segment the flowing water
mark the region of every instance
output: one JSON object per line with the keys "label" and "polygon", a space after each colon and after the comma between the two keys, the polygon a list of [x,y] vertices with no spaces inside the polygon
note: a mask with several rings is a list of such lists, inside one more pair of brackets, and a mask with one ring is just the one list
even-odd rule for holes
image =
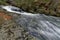
{"label": "flowing water", "polygon": [[[29,34],[39,39],[39,40],[60,40],[60,17],[48,16],[43,14],[32,14],[32,13],[27,13],[27,12],[25,12],[18,8],[15,8],[15,7],[11,6],[11,8],[10,8],[10,6],[8,6],[5,8],[5,6],[1,7],[9,12],[14,12],[14,13],[21,14],[17,19],[15,20],[17,24],[21,25],[23,27],[29,32]],[[9,9],[8,11],[7,9]],[[19,9],[18,11],[17,9]],[[12,9],[11,8],[12,8]],[[14,9],[14,10],[13,10]]]}

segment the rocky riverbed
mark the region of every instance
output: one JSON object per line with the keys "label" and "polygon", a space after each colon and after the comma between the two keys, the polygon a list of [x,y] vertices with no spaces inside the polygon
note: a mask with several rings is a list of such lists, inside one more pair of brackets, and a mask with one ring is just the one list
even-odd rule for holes
{"label": "rocky riverbed", "polygon": [[[13,19],[16,18],[18,18],[19,15],[15,14],[11,14],[7,12],[1,11],[0,9],[0,40],[36,40],[34,39],[36,38],[31,35],[29,35],[29,31],[28,33],[20,24],[19,26],[16,22],[15,23]],[[13,17],[14,15],[15,17]],[[15,15],[16,15],[17,16],[15,16]]]}
{"label": "rocky riverbed", "polygon": [[[5,39],[8,39],[8,40],[15,40],[16,39],[16,40],[19,39],[19,40],[60,40],[60,25],[59,24],[60,24],[60,17],[50,16],[49,15],[45,15],[45,14],[33,14],[32,12],[31,15],[27,15],[23,13],[26,13],[29,14],[29,13],[26,12],[17,11],[17,8],[16,11],[15,10],[12,10],[10,9],[11,11],[9,11],[7,10],[8,7],[5,8],[4,6],[3,10],[5,9],[6,11],[4,12],[3,11],[0,13],[0,15],[3,15],[1,16],[3,19],[2,20],[3,20],[3,23],[1,25],[2,26],[1,29],[2,31],[1,31],[3,35],[1,37],[3,37],[1,39],[3,38],[5,40]],[[15,9],[15,7],[12,8],[12,9]],[[22,39],[20,39],[20,36]],[[20,14],[17,13],[19,12]],[[20,28],[22,28],[21,30]],[[6,38],[4,36],[6,36]],[[12,12],[12,11],[14,11]],[[1,13],[3,13],[1,14]],[[2,27],[4,27],[2,28]],[[7,30],[5,31],[5,30]],[[17,37],[19,37],[17,38]],[[9,8],[10,8],[10,7]],[[16,12],[16,13],[15,12]],[[32,14],[33,14],[33,15]],[[3,29],[3,30],[2,29]]]}
{"label": "rocky riverbed", "polygon": [[[24,1],[26,0],[20,0],[22,1],[17,0],[13,1],[14,0],[2,0],[4,1],[0,0],[0,40],[60,40],[60,6],[58,1],[60,0],[49,0],[51,1],[47,0],[49,1],[45,0],[28,0]],[[2,5],[4,6],[1,6]],[[21,9],[23,10],[20,10]]]}

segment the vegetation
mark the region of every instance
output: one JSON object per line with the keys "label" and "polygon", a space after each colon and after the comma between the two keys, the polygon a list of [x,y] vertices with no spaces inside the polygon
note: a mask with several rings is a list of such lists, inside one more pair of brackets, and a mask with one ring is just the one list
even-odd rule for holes
{"label": "vegetation", "polygon": [[59,12],[60,8],[59,10],[60,6],[59,4],[58,6],[59,2],[58,4],[57,2],[57,6],[55,5],[56,3],[56,2],[52,1],[54,0],[12,0],[10,3],[9,0],[0,0],[0,4],[6,5],[10,5],[8,4],[13,5],[19,7],[28,12],[33,12],[44,13],[50,15],[50,14],[56,16],[60,16],[60,10]]}
{"label": "vegetation", "polygon": [[16,6],[21,8],[25,11],[35,13],[40,13],[48,15],[59,16],[60,16],[60,4],[59,6],[60,3],[58,1],[50,0],[0,0],[0,4],[7,5],[11,5]]}

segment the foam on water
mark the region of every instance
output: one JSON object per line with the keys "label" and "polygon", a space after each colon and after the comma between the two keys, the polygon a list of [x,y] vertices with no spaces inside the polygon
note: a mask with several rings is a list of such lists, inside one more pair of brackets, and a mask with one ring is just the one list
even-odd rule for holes
{"label": "foam on water", "polygon": [[[16,7],[12,6],[2,6],[0,7],[6,10],[6,11],[15,13],[23,15],[34,16],[38,14],[35,14],[24,12],[20,9]],[[16,10],[16,11],[15,12],[15,10]]]}

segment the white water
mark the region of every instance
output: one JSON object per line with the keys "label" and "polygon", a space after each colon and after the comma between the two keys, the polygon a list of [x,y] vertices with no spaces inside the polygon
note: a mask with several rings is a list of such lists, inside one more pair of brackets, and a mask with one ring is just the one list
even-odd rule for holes
{"label": "white water", "polygon": [[3,6],[1,7],[9,12],[18,13],[16,14],[21,14],[16,20],[15,18],[16,23],[20,25],[26,29],[30,34],[34,36],[40,40],[60,40],[60,17],[47,16],[43,14],[34,14],[25,12],[21,12],[12,10],[10,9],[13,8],[20,9],[12,6]]}
{"label": "white water", "polygon": [[[15,13],[23,15],[34,16],[38,14],[35,14],[24,12],[20,9],[16,7],[10,6],[5,6],[1,5],[1,8],[5,9],[6,11]],[[21,11],[23,12],[18,12]],[[16,11],[15,12],[15,10],[16,10]]]}

